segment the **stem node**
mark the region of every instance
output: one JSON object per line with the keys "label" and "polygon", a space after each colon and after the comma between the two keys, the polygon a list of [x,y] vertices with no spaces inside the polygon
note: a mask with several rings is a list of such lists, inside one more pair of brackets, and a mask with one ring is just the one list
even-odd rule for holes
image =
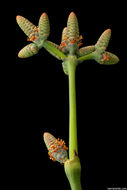
{"label": "stem node", "polygon": [[[81,166],[79,158],[77,155],[74,155],[74,156],[71,160],[67,160],[64,165],[65,172],[70,184],[72,190],[82,190],[81,185],[80,179],[81,177]],[[77,154],[74,150],[74,154],[76,153]]]}

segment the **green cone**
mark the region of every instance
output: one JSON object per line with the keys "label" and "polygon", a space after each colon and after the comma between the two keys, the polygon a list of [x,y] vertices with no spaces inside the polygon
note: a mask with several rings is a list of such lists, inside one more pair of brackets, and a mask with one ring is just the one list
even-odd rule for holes
{"label": "green cone", "polygon": [[77,40],[79,37],[79,27],[77,18],[75,14],[75,13],[72,12],[69,16],[67,24],[67,37],[69,38],[73,38]]}
{"label": "green cone", "polygon": [[106,65],[113,65],[118,63],[119,62],[119,58],[115,55],[109,52],[105,51],[103,52],[105,53],[100,54],[96,52],[95,51],[94,57],[95,61],[99,63],[99,64]]}
{"label": "green cone", "polygon": [[67,36],[67,27],[66,27],[63,29],[61,42],[64,42],[66,40]]}
{"label": "green cone", "polygon": [[18,57],[21,58],[27,58],[32,56],[38,53],[39,49],[34,43],[32,43],[26,46],[22,49],[20,51],[18,54]]}
{"label": "green cone", "polygon": [[80,48],[78,54],[79,57],[87,55],[95,51],[95,46],[88,46],[86,47]]}
{"label": "green cone", "polygon": [[47,39],[50,33],[50,26],[48,16],[46,13],[43,13],[40,18],[39,23],[39,35],[43,40]]}
{"label": "green cone", "polygon": [[104,50],[106,50],[108,46],[111,36],[111,29],[106,29],[108,30],[104,31],[97,42],[96,46],[95,44],[96,49],[99,48],[104,48]]}
{"label": "green cone", "polygon": [[30,38],[30,35],[33,33],[35,33],[35,27],[37,27],[33,24],[27,19],[21,16],[17,16],[16,19],[17,22],[20,27],[26,35]]}

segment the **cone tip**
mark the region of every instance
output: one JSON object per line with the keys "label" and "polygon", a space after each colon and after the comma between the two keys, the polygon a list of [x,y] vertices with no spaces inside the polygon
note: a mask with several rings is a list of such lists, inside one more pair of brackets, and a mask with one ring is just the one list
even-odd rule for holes
{"label": "cone tip", "polygon": [[23,50],[20,50],[18,54],[19,59],[20,58],[26,58],[24,57],[23,57],[21,51]]}
{"label": "cone tip", "polygon": [[43,136],[44,140],[50,133],[46,132],[44,132]]}
{"label": "cone tip", "polygon": [[19,51],[18,56],[20,58],[21,58],[20,53]]}
{"label": "cone tip", "polygon": [[109,29],[111,28],[107,29],[107,32],[111,33],[111,29]]}
{"label": "cone tip", "polygon": [[18,15],[16,16],[16,20],[20,19],[22,16]]}
{"label": "cone tip", "polygon": [[47,13],[44,12],[44,14],[43,12],[41,16],[43,17],[47,17],[48,16]]}
{"label": "cone tip", "polygon": [[77,15],[73,12],[70,13],[71,18],[72,16],[76,16]]}

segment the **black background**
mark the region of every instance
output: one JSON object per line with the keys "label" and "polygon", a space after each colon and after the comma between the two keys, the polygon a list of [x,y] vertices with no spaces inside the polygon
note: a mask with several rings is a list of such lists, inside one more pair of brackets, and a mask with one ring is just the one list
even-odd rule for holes
{"label": "black background", "polygon": [[[112,28],[112,37],[107,51],[117,54],[121,61],[116,65],[110,66],[102,66],[93,61],[88,61],[83,63],[77,67],[76,77],[77,107],[78,138],[79,146],[79,155],[82,167],[82,185],[83,189],[90,190],[95,189],[102,190],[111,187],[127,187],[126,182],[127,159],[126,152],[126,122],[125,118],[126,112],[126,75],[125,64],[122,58],[122,52],[121,37],[122,23],[120,17],[121,6],[116,4],[111,7],[111,2],[103,2],[103,4],[97,4],[87,3],[86,5],[79,1],[69,6],[67,2],[50,3],[44,6],[43,2],[38,3],[34,2],[16,5],[16,15],[21,15],[28,19],[37,26],[40,15],[44,12],[48,14],[51,26],[51,33],[49,39],[58,44],[60,43],[62,30],[66,25],[67,19],[70,12],[74,11],[78,17],[81,35],[84,37],[83,42],[85,46],[95,44],[102,32],[108,28]],[[43,133],[47,131],[57,137],[64,139],[68,146],[68,126],[69,114],[68,110],[69,105],[68,98],[68,77],[63,73],[61,63],[49,54],[42,48],[38,54],[28,59],[20,59],[17,57],[18,51],[27,44],[26,37],[16,23],[16,61],[14,67],[14,111],[13,115],[16,140],[16,156],[18,172],[18,188],[38,189],[53,189],[70,190],[69,184],[64,173],[63,166],[58,163],[54,163],[48,159],[48,154],[43,139]]]}

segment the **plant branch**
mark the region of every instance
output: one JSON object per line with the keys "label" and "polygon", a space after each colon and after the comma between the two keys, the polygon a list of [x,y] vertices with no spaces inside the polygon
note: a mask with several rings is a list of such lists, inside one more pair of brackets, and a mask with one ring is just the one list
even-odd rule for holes
{"label": "plant branch", "polygon": [[76,94],[75,79],[75,75],[77,59],[75,59],[75,56],[70,56],[68,60],[68,71],[69,77],[68,75],[69,79],[69,159],[72,159],[74,155],[74,151],[76,151],[78,153],[77,135],[77,124],[76,107]]}
{"label": "plant branch", "polygon": [[69,86],[69,160],[65,162],[64,169],[65,167],[65,172],[70,184],[71,188],[71,190],[82,190],[80,178],[81,174],[81,166],[80,161],[78,155],[78,149],[77,130],[77,126],[76,107],[76,93],[75,78],[75,74],[77,63],[77,58],[74,56],[68,56],[67,64],[68,68]]}
{"label": "plant branch", "polygon": [[89,54],[78,58],[78,63],[82,63],[83,61],[90,60],[94,59],[94,52],[93,52]]}
{"label": "plant branch", "polygon": [[55,48],[55,44],[54,46],[53,43],[47,40],[45,42],[44,40],[43,46],[45,49],[55,57],[58,59],[62,60],[66,58],[67,56],[63,53],[56,47]]}

